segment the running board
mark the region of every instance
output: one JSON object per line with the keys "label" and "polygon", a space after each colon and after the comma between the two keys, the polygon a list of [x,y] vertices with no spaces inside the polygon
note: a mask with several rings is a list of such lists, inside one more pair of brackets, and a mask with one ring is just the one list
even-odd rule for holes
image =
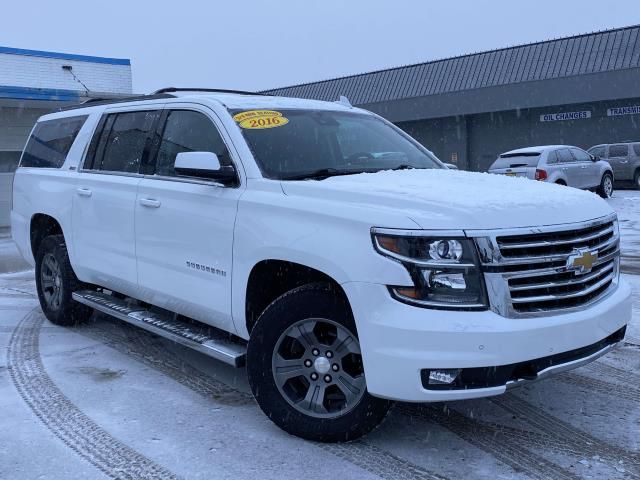
{"label": "running board", "polygon": [[244,367],[246,356],[246,346],[240,343],[232,341],[221,332],[212,327],[195,325],[176,319],[167,314],[152,312],[141,307],[130,305],[125,301],[100,292],[85,290],[72,293],[74,300],[101,312],[119,319],[190,348],[235,367]]}

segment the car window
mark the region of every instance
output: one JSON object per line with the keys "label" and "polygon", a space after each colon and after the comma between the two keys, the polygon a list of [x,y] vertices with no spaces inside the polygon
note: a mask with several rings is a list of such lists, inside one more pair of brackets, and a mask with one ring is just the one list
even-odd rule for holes
{"label": "car window", "polygon": [[576,148],[575,148],[570,149],[570,150],[574,157],[576,161],[581,162],[589,162],[592,160],[591,159],[590,155],[586,152],[580,149]]}
{"label": "car window", "polygon": [[35,127],[28,141],[24,151],[20,165],[24,167],[59,168],[64,164],[67,155],[71,147],[88,116],[84,115],[80,116],[68,117],[40,122]]}
{"label": "car window", "polygon": [[550,151],[552,152],[548,152],[547,157],[547,161],[546,159],[547,164],[553,164],[558,163],[558,159],[557,152],[555,151]]}
{"label": "car window", "polygon": [[593,155],[597,157],[604,158],[605,156],[605,147],[603,146],[599,146],[597,147],[593,147],[587,151],[592,155]]}
{"label": "car window", "polygon": [[636,156],[640,156],[640,143],[635,143],[637,144],[633,144],[633,149]]}
{"label": "car window", "polygon": [[556,151],[558,157],[558,161],[561,163],[570,163],[575,161],[574,158],[569,150],[569,149],[564,148],[566,149],[560,149]]}
{"label": "car window", "polygon": [[541,154],[538,152],[522,152],[520,153],[509,153],[501,154],[491,166],[490,169],[512,168],[525,167],[537,167]]}
{"label": "car window", "polygon": [[609,148],[609,157],[627,157],[628,155],[628,146],[625,144],[622,144],[618,145],[611,145]]}
{"label": "car window", "polygon": [[394,127],[373,115],[355,112],[305,109],[257,110],[230,110],[265,178],[295,180],[324,171],[336,171],[345,174],[377,171],[401,168],[445,168],[425,148],[407,137]]}
{"label": "car window", "polygon": [[231,164],[228,152],[223,140],[213,122],[206,116],[199,112],[183,110],[173,110],[168,113],[156,162],[156,174],[164,176],[175,176],[174,164],[178,153],[195,151],[216,153],[222,166]]}
{"label": "car window", "polygon": [[146,149],[150,132],[159,116],[159,111],[139,111],[137,112],[121,112],[107,115],[96,149],[92,168],[96,170],[115,172],[138,173],[141,162]]}

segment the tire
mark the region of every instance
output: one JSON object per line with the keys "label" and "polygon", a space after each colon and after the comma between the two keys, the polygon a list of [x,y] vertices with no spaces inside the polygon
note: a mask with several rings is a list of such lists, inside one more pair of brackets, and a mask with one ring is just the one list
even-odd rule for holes
{"label": "tire", "polygon": [[640,170],[637,170],[634,176],[634,188],[640,190]]}
{"label": "tire", "polygon": [[63,235],[52,235],[43,239],[36,255],[36,283],[38,296],[42,310],[48,320],[56,325],[67,326],[73,326],[86,322],[94,311],[89,307],[72,300],[72,292],[85,288],[87,286],[78,280],[71,266]]}
{"label": "tire", "polygon": [[613,193],[613,175],[608,172],[603,175],[599,186],[596,191],[602,198],[610,198]]}
{"label": "tire", "polygon": [[[315,283],[299,287],[284,294],[269,305],[259,318],[251,334],[247,354],[248,379],[254,396],[263,412],[280,428],[293,435],[309,440],[324,442],[342,442],[356,439],[376,428],[386,416],[393,403],[372,396],[367,392],[361,360],[360,349],[354,321],[349,306],[328,284]],[[276,379],[274,371],[286,371]],[[354,389],[348,389],[345,381]]]}

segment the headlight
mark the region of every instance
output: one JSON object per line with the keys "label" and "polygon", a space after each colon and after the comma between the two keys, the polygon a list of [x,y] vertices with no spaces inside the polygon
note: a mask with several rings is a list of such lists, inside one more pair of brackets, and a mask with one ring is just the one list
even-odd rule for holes
{"label": "headlight", "polygon": [[422,231],[418,234],[382,229],[372,229],[374,247],[381,254],[401,262],[408,270],[414,282],[414,287],[389,286],[390,290],[395,298],[406,303],[435,308],[462,309],[487,309],[487,297],[482,275],[480,269],[475,245],[471,239],[461,236],[448,235],[455,232],[431,233],[426,237]]}

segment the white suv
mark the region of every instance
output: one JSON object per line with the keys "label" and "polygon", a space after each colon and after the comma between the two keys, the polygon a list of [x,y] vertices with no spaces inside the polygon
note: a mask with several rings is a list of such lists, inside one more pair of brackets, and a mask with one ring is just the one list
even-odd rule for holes
{"label": "white suv", "polygon": [[466,399],[500,394],[512,386],[581,365],[602,355],[623,339],[631,314],[630,288],[619,277],[619,235],[617,218],[606,202],[591,193],[523,179],[450,170],[413,139],[382,118],[344,102],[333,103],[216,91],[208,92],[167,89],[151,96],[122,102],[96,103],[44,116],[38,121],[25,148],[13,187],[12,235],[24,257],[34,265],[41,307],[50,322],[66,326],[86,321],[96,309],[239,367],[246,363],[250,386],[260,407],[276,424],[292,434],[319,441],[341,441],[356,438],[380,424],[393,400],[424,402]]}

